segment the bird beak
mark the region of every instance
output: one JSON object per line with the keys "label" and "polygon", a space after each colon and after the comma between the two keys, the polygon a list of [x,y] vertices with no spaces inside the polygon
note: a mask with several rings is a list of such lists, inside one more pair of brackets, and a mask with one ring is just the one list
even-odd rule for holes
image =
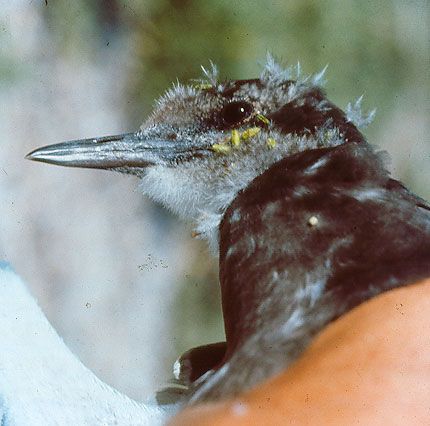
{"label": "bird beak", "polygon": [[139,167],[144,168],[152,165],[167,164],[180,160],[203,155],[203,150],[191,147],[178,141],[143,137],[140,132],[119,135],[70,141],[39,148],[27,154],[26,159],[64,166],[103,169],[112,169],[124,167]]}

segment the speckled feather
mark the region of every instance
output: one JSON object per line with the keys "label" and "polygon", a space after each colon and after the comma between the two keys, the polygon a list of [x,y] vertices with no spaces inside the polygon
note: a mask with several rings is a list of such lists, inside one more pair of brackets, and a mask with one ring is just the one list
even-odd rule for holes
{"label": "speckled feather", "polygon": [[220,227],[220,276],[227,343],[225,358],[218,367],[196,382],[192,401],[222,399],[236,394],[281,370],[298,357],[315,334],[333,320],[362,302],[384,291],[415,282],[430,275],[430,210],[424,201],[412,194],[385,171],[380,155],[374,153],[370,146],[363,142],[301,152],[277,163],[256,179],[238,195],[226,212]]}

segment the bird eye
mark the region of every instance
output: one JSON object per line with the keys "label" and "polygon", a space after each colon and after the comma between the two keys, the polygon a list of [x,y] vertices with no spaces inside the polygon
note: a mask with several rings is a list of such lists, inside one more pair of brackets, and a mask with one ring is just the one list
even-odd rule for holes
{"label": "bird eye", "polygon": [[247,102],[243,101],[237,101],[235,102],[231,102],[224,106],[221,112],[221,116],[224,123],[230,126],[241,122],[250,116],[253,110],[253,106]]}

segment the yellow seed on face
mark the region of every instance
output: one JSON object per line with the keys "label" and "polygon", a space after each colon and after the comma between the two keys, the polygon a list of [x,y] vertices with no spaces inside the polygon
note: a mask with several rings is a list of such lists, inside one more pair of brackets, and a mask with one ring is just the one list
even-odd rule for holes
{"label": "yellow seed on face", "polygon": [[227,154],[231,151],[231,147],[229,145],[223,144],[213,144],[212,147],[211,147],[214,152],[221,154]]}
{"label": "yellow seed on face", "polygon": [[265,124],[268,125],[270,122],[268,118],[261,114],[257,114],[256,118]]}
{"label": "yellow seed on face", "polygon": [[266,142],[266,144],[269,149],[273,149],[277,146],[277,142],[272,138],[268,138]]}
{"label": "yellow seed on face", "polygon": [[241,137],[243,140],[247,140],[257,135],[261,130],[259,127],[252,127],[242,132]]}
{"label": "yellow seed on face", "polygon": [[231,133],[231,142],[233,147],[238,147],[240,144],[240,135],[238,130],[234,129]]}
{"label": "yellow seed on face", "polygon": [[201,84],[197,84],[194,86],[196,89],[205,90],[211,89],[213,87],[212,84],[206,83],[199,83]]}

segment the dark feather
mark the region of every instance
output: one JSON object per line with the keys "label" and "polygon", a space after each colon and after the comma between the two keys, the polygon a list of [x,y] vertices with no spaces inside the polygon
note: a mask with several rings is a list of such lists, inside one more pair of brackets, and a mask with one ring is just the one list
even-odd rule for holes
{"label": "dark feather", "polygon": [[225,371],[214,371],[212,380],[206,377],[206,385],[197,384],[196,400],[225,398],[244,390],[284,368],[302,352],[314,335],[330,322],[359,304],[378,294],[396,287],[408,285],[430,276],[430,211],[425,202],[411,193],[400,183],[390,178],[380,158],[366,142],[345,144],[338,147],[305,151],[282,160],[254,180],[234,201],[227,211],[220,227],[220,276],[227,341],[227,352],[224,361]]}
{"label": "dark feather", "polygon": [[268,118],[273,121],[275,126],[287,134],[294,133],[298,135],[312,135],[323,126],[334,127],[338,129],[341,136],[346,142],[364,142],[364,138],[355,125],[349,122],[344,112],[326,99],[323,89],[313,88],[297,99],[285,105],[277,111],[269,115]]}

